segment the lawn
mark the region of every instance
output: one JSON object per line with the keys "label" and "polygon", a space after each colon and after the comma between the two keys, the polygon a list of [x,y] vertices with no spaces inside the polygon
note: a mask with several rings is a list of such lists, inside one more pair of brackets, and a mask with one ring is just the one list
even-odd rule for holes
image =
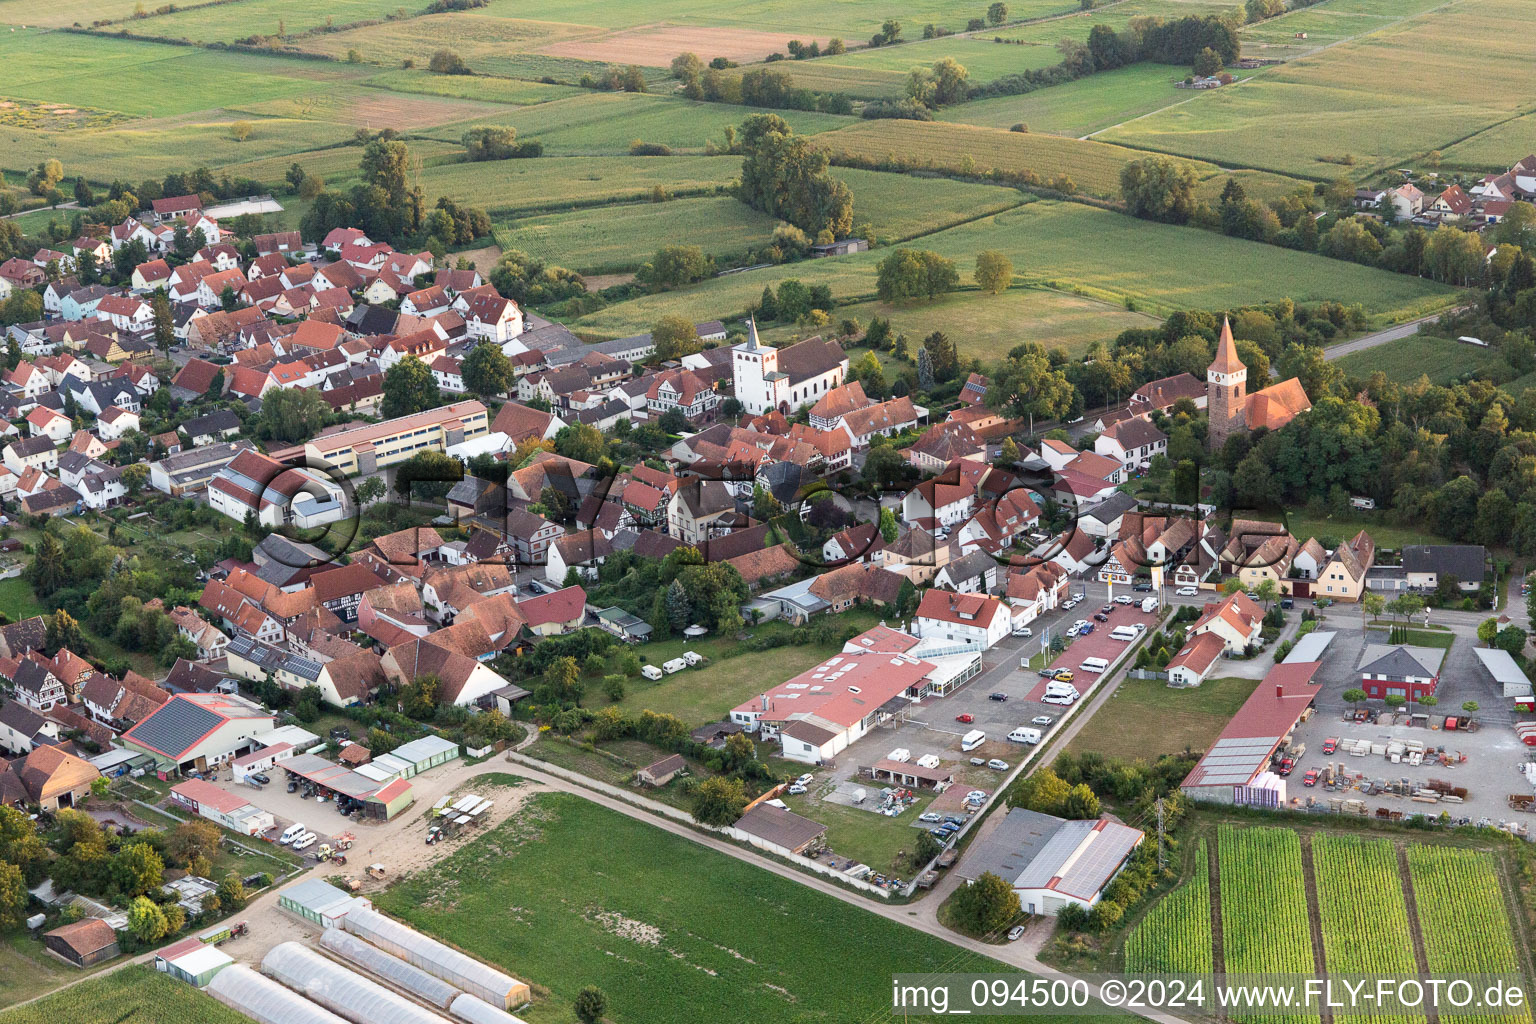
{"label": "lawn", "polygon": [[598,985],[608,995],[607,1019],[616,1024],[711,1020],[727,1024],[772,1020],[784,1024],[889,1018],[891,973],[895,972],[1000,970],[1000,965],[752,866],[565,793],[533,796],[522,813],[428,871],[405,879],[374,899],[379,907],[530,982],[541,995],[518,1015],[535,1024],[572,1021],[571,1002],[582,985]]}
{"label": "lawn", "polygon": [[[428,137],[458,142],[465,128],[481,125],[505,125],[515,127],[520,139],[539,140],[549,155],[624,155],[635,140],[701,152],[710,139],[723,144],[725,126],[738,126],[747,116],[764,111],[752,107],[698,102],[651,94],[586,91],[581,95],[501,112],[470,123],[423,133]],[[768,111],[784,118],[798,134],[816,134],[855,122],[851,117],[820,112],[787,111]]]}
{"label": "lawn", "polygon": [[[912,805],[897,817],[887,817],[872,810],[820,801],[811,794],[782,798],[791,810],[827,826],[826,845],[841,861],[847,860],[868,865],[875,872],[907,877],[904,853],[913,849],[919,830],[913,825],[932,801],[932,791],[918,794]],[[875,795],[868,803],[878,804],[878,786],[868,790]]]}
{"label": "lawn", "polygon": [[831,175],[849,186],[854,202],[853,218],[856,226],[871,225],[876,238],[881,244],[928,234],[974,219],[1017,206],[1033,198],[1015,188],[956,181],[944,178],[871,171],[849,168],[831,168]]}
{"label": "lawn", "polygon": [[[1044,285],[1123,305],[1128,299],[1143,311],[1162,314],[1183,308],[1223,308],[1287,296],[1302,304],[1332,299],[1361,304],[1378,320],[1402,320],[1451,303],[1456,292],[1431,282],[1299,252],[1180,227],[1149,222],[1075,203],[1041,201],[924,237],[919,245],[956,260],[962,281],[971,278],[976,252],[992,248],[1005,252],[1014,262],[1017,283]],[[696,321],[739,313],[757,300],[764,286],[789,278],[829,285],[838,301],[873,299],[878,262],[888,254],[877,250],[851,256],[783,266],[711,280],[690,288],[620,303],[576,320],[574,328],[597,337],[618,337],[646,330],[664,313],[677,313]],[[925,303],[910,303],[915,316],[931,308]],[[932,317],[932,329],[945,326],[941,318]]]}
{"label": "lawn", "polygon": [[[249,1024],[248,1018],[193,987],[144,965],[130,965],[101,978],[88,980],[22,1008],[0,1012],[0,1024],[52,1024],[63,1020],[73,1024]],[[80,977],[79,971],[51,958],[41,960],[30,968],[53,975],[48,985],[34,986],[39,991]],[[6,971],[0,971],[0,986],[6,984]]]}
{"label": "lawn", "polygon": [[1445,386],[1489,369],[1498,371],[1501,377],[1511,376],[1513,372],[1495,349],[1485,349],[1421,333],[1384,343],[1376,347],[1347,354],[1337,360],[1335,364],[1351,375],[1364,378],[1380,370],[1390,380],[1400,383],[1411,383],[1427,375],[1432,383]]}
{"label": "lawn", "polygon": [[1353,512],[1317,517],[1298,512],[1288,513],[1282,517],[1271,513],[1236,513],[1237,517],[1255,519],[1261,521],[1284,521],[1294,537],[1301,541],[1314,536],[1329,549],[1337,545],[1332,542],[1347,540],[1364,528],[1375,541],[1377,550],[1396,549],[1409,544],[1440,544],[1449,543],[1445,539],[1426,530],[1387,524],[1380,512]]}
{"label": "lawn", "polygon": [[1502,122],[1472,136],[1445,150],[1441,166],[1477,172],[1502,172],[1533,148],[1532,142],[1536,137],[1536,114],[1525,114]]}
{"label": "lawn", "polygon": [[[0,1007],[10,1006],[43,994],[80,977],[80,971],[49,953],[38,939],[21,929],[0,936]],[[62,1018],[46,1016],[29,1016],[36,1012],[36,1006],[23,1011],[0,1011],[0,1024],[31,1024],[45,1021],[50,1024]],[[89,1024],[82,1017],[81,1024]]]}
{"label": "lawn", "polygon": [[1212,678],[1195,688],[1171,688],[1161,681],[1126,677],[1067,748],[1070,753],[1096,752],[1108,757],[1151,760],[1163,754],[1206,750],[1253,691],[1256,680],[1226,677]]}
{"label": "lawn", "polygon": [[12,622],[38,615],[50,613],[36,597],[30,584],[21,577],[0,580],[0,614],[4,614]]}
{"label": "lawn", "polygon": [[[842,645],[787,645],[763,651],[744,650],[734,637],[708,636],[692,640],[681,638],[654,641],[634,648],[644,663],[658,666],[691,650],[707,658],[705,665],[680,671],[655,682],[641,678],[626,680],[627,692],[619,707],[632,712],[644,710],[673,714],[692,726],[723,720],[730,709],[761,693],[764,686],[802,672],[841,650]],[[860,632],[875,626],[881,617],[873,610],[858,607],[836,617],[839,625]],[[771,622],[746,629],[753,636],[768,636],[792,629],[783,622]],[[600,691],[600,680],[591,680],[584,705],[598,707],[607,701]],[[619,663],[617,654],[611,664]]]}
{"label": "lawn", "polygon": [[445,194],[465,203],[482,206],[492,213],[541,212],[619,201],[649,200],[657,184],[675,196],[721,189],[738,178],[742,161],[734,156],[645,158],[625,157],[552,157],[469,163],[444,163],[423,168],[420,181],[429,201]]}
{"label": "lawn", "polygon": [[[1485,128],[1529,111],[1529,69],[1536,56],[1536,36],[1507,32],[1508,21],[1525,8],[1515,0],[1472,0],[1448,6],[1436,0],[1415,0],[1389,5],[1366,0],[1354,8],[1362,14],[1393,14],[1393,20],[1362,16],[1356,19],[1366,34],[1288,63],[1249,82],[1211,92],[1187,103],[1105,132],[1103,140],[1326,180],[1345,173],[1356,179],[1408,161],[1431,150],[1445,149]],[[1277,19],[1263,28],[1266,33],[1284,32],[1292,18],[1305,27],[1322,13],[1310,9]],[[1444,81],[1478,79],[1479,89],[1447,94]]]}
{"label": "lawn", "polygon": [[551,263],[586,273],[607,273],[634,270],[650,259],[661,245],[676,241],[700,246],[706,254],[719,258],[734,257],[767,245],[779,221],[729,197],[707,197],[587,208],[571,212],[532,217],[496,224],[496,242],[505,249],[519,249]]}

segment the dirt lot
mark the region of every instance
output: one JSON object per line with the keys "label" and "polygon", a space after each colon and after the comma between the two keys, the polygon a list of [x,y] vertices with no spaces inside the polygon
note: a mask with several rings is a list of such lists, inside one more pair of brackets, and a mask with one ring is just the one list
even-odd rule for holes
{"label": "dirt lot", "polygon": [[711,57],[723,56],[739,63],[759,62],[771,53],[784,51],[789,40],[797,38],[808,44],[815,38],[818,44],[825,44],[829,39],[745,29],[652,25],[600,36],[558,42],[543,48],[542,53],[594,61],[664,67],[681,53],[692,52]]}

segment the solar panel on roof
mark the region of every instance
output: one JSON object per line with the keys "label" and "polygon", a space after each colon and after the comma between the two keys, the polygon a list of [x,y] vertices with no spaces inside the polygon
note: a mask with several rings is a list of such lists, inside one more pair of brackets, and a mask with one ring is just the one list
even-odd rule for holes
{"label": "solar panel on roof", "polygon": [[224,720],[218,715],[186,699],[173,699],[162,706],[158,711],[135,726],[130,735],[133,740],[171,756],[179,755],[199,739],[220,724]]}

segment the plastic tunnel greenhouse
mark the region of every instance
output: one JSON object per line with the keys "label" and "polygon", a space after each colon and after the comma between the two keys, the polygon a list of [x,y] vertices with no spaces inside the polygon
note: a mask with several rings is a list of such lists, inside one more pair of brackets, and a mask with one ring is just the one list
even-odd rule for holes
{"label": "plastic tunnel greenhouse", "polygon": [[311,1001],[247,967],[234,963],[221,971],[207,984],[206,991],[216,999],[260,1024],[348,1024],[345,1020]]}
{"label": "plastic tunnel greenhouse", "polygon": [[350,911],[341,921],[345,930],[476,997],[503,1009],[529,1002],[531,992],[528,985],[372,909],[361,908]]}
{"label": "plastic tunnel greenhouse", "polygon": [[449,1012],[456,1018],[469,1024],[526,1024],[521,1019],[489,1004],[477,997],[469,994],[461,994],[453,1001]]}
{"label": "plastic tunnel greenhouse", "polygon": [[357,965],[368,972],[432,1005],[446,1010],[461,993],[454,986],[338,928],[329,928],[323,934],[319,942],[322,946],[336,955]]}
{"label": "plastic tunnel greenhouse", "polygon": [[445,1024],[445,1019],[299,943],[290,941],[279,944],[267,953],[262,962],[263,972],[356,1024]]}

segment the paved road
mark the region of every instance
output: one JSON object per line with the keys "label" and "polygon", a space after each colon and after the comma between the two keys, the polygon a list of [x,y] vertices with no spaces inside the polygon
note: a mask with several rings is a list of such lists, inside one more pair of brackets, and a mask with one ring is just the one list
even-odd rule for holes
{"label": "paved road", "polygon": [[[1325,349],[1325,359],[1332,361],[1349,354],[1370,349],[1386,343],[1408,337],[1418,333],[1422,325],[1437,322],[1443,314],[1438,313],[1411,321]],[[1459,312],[1458,308],[1449,312]]]}

